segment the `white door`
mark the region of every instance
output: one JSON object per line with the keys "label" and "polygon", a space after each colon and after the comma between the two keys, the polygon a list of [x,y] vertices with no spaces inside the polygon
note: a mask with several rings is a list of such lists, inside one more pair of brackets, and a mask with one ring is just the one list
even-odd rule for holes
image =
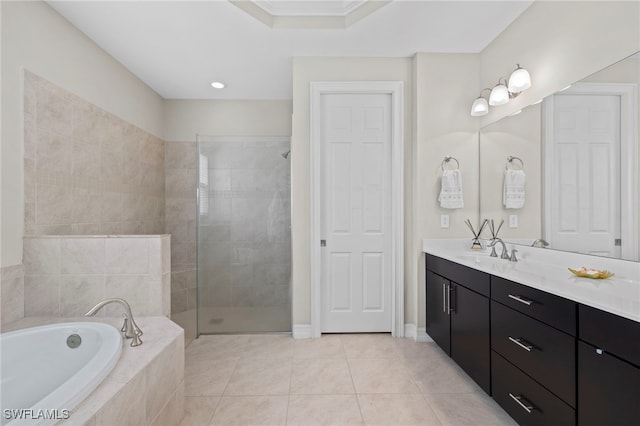
{"label": "white door", "polygon": [[392,324],[392,290],[391,176],[391,94],[322,94],[321,103],[321,233],[326,244],[322,251],[321,281],[322,305],[322,332],[390,332]]}
{"label": "white door", "polygon": [[620,258],[621,252],[616,240],[621,238],[620,178],[620,95],[583,95],[557,94],[553,100],[553,153],[550,207],[549,230],[547,237],[555,248]]}

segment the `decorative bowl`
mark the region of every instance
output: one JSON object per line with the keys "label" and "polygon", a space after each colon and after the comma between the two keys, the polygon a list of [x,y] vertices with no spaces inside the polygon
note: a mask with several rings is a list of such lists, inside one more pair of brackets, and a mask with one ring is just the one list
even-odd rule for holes
{"label": "decorative bowl", "polygon": [[593,269],[582,267],[578,269],[567,268],[575,275],[581,277],[589,278],[594,279],[606,279],[611,277],[615,275],[615,274],[609,271],[605,270]]}

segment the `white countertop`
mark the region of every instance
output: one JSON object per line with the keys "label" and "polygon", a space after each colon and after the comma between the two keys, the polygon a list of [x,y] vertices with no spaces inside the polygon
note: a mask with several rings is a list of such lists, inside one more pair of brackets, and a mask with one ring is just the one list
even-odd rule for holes
{"label": "white countertop", "polygon": [[[425,239],[422,246],[424,252],[497,276],[617,315],[640,322],[640,263],[545,249],[511,244],[507,243],[507,247],[510,251],[515,247],[518,251],[518,262],[489,257],[490,249],[479,252],[472,251],[467,247],[471,240],[463,239]],[[580,278],[572,274],[567,268],[577,269],[583,266],[588,268],[605,269],[615,273],[614,277],[603,279]]]}

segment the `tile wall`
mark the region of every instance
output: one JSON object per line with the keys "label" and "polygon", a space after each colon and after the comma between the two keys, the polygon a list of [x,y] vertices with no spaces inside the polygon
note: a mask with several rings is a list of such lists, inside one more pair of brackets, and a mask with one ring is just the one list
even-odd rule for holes
{"label": "tile wall", "polygon": [[[165,142],[165,168],[166,232],[172,234],[171,257],[171,314],[178,314],[196,309],[196,175],[196,142]],[[195,324],[195,310],[189,323]],[[188,336],[193,334],[187,331]]]}
{"label": "tile wall", "polygon": [[4,324],[24,318],[24,266],[21,264],[0,268],[0,324]]}
{"label": "tile wall", "polygon": [[164,141],[101,109],[92,104],[32,73],[25,71],[24,104],[25,235],[74,235],[159,234],[164,233],[165,206],[164,195]]}
{"label": "tile wall", "polygon": [[[125,299],[131,306],[134,316],[168,316],[170,312],[170,235],[157,235],[153,236],[72,236],[24,237],[24,316],[74,317],[81,316],[102,299],[114,297]],[[122,308],[116,305],[107,305],[100,313],[107,316],[121,316]]]}

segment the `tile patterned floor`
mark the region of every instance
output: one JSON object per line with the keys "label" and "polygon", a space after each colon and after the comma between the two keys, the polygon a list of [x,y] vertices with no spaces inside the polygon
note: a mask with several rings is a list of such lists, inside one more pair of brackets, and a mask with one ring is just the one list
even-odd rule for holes
{"label": "tile patterned floor", "polygon": [[417,343],[409,339],[395,339],[386,334],[358,334],[354,335],[326,335],[319,339],[296,340],[284,335],[226,335],[202,336],[187,347],[185,358],[185,416],[181,426],[212,425],[429,425],[474,426],[515,425],[514,421],[433,343]]}

